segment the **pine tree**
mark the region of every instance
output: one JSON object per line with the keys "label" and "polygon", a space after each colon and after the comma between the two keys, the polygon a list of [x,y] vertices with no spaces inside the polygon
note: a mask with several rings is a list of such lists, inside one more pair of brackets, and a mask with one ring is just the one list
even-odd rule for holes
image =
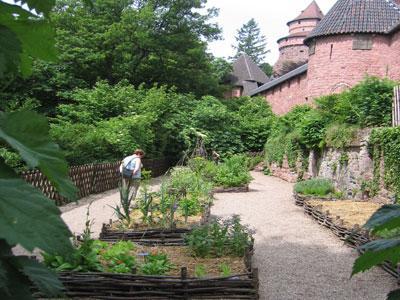
{"label": "pine tree", "polygon": [[239,29],[235,38],[238,45],[231,45],[236,51],[234,58],[239,57],[243,52],[250,56],[257,65],[260,65],[264,60],[266,54],[270,52],[270,50],[266,50],[266,45],[267,45],[265,36],[261,34],[260,28],[253,18],[252,18]]}

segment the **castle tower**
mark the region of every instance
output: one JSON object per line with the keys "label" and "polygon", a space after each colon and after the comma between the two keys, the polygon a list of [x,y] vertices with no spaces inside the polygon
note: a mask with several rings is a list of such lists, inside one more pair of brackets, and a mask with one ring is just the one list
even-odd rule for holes
{"label": "castle tower", "polygon": [[400,67],[398,60],[400,49],[400,9],[397,5],[398,0],[338,0],[323,19],[304,41],[309,46],[308,75],[308,97],[312,99],[320,96],[339,92],[353,86],[363,79],[366,75],[390,78],[396,80],[400,80]]}
{"label": "castle tower", "polygon": [[280,55],[278,60],[274,66],[274,72],[275,76],[280,76],[300,65],[306,63],[308,59],[308,47],[303,42],[307,36],[317,25],[324,15],[316,2],[314,0],[306,9],[302,11],[300,15],[287,23],[289,30],[289,35],[279,39],[278,42]]}

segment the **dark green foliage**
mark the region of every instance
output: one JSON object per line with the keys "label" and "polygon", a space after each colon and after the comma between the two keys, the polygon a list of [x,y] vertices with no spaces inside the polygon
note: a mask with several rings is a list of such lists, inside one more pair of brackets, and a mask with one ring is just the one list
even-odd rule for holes
{"label": "dark green foliage", "polygon": [[235,58],[239,57],[243,52],[249,55],[256,64],[261,64],[264,60],[266,54],[270,52],[269,50],[266,50],[266,39],[264,35],[262,35],[260,29],[254,19],[252,18],[239,29],[235,38],[237,45],[232,46],[236,51]]}
{"label": "dark green foliage", "polygon": [[[386,239],[374,240],[360,247],[366,252],[354,261],[352,275],[365,271],[386,261],[391,262],[395,267],[400,261],[400,240],[399,236],[400,220],[400,205],[385,205],[376,212],[371,217],[364,226],[366,229],[370,230],[375,234],[380,236],[388,235],[388,232],[391,232],[390,239]],[[395,290],[388,295],[388,299],[398,299],[399,290]]]}
{"label": "dark green foliage", "polygon": [[246,249],[252,244],[252,232],[248,227],[241,224],[239,216],[235,215],[233,217],[222,222],[220,221],[215,221],[194,229],[191,233],[187,234],[185,239],[194,255],[200,257],[219,257],[227,255],[237,256],[239,257],[244,256]]}
{"label": "dark green foliage", "polygon": [[373,157],[376,162],[374,166],[374,180],[377,184],[379,183],[380,169],[380,163],[381,156],[383,156],[384,162],[384,181],[387,187],[389,187],[398,195],[400,195],[400,166],[399,162],[400,152],[400,130],[399,126],[394,128],[381,128],[373,130],[370,137],[370,143]]}
{"label": "dark green foliage", "polygon": [[287,157],[290,167],[295,168],[298,158],[303,159],[308,156],[309,150],[318,150],[326,146],[336,148],[343,148],[349,145],[355,136],[357,129],[372,126],[385,126],[391,123],[391,106],[394,82],[386,79],[381,79],[374,77],[366,77],[363,81],[349,90],[339,94],[324,96],[315,100],[317,108],[312,108],[304,106],[297,106],[287,114],[277,119],[273,127],[270,137],[265,145],[266,161],[270,163],[275,162],[282,165],[283,157]]}
{"label": "dark green foliage", "polygon": [[307,195],[324,196],[334,192],[334,187],[331,181],[327,179],[321,179],[315,178],[317,179],[312,179],[296,183],[294,189],[296,193]]}

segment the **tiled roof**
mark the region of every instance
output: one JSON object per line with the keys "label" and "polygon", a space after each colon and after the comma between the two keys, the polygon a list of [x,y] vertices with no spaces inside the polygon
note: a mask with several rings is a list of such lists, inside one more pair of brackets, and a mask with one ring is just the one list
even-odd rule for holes
{"label": "tiled roof", "polygon": [[311,31],[306,31],[308,32],[301,32],[293,33],[287,36],[283,37],[277,40],[279,41],[276,42],[280,43],[279,42],[285,39],[294,38],[303,37],[307,37],[310,32]]}
{"label": "tiled roof", "polygon": [[327,14],[319,23],[306,39],[305,43],[316,37],[339,34],[354,33],[378,33],[385,34],[389,32],[396,24],[400,23],[400,10],[393,0],[338,0]]}
{"label": "tiled roof", "polygon": [[250,94],[250,96],[253,96],[260,93],[270,89],[286,81],[303,73],[307,72],[308,68],[308,64],[305,64],[289,72],[284,75],[269,82],[268,82],[257,89],[253,90]]}
{"label": "tiled roof", "polygon": [[259,68],[247,54],[242,54],[233,64],[233,72],[231,75],[231,84],[238,86],[243,86],[243,81],[252,81],[257,82],[262,84],[267,82],[269,79],[265,73]]}
{"label": "tiled roof", "polygon": [[306,19],[317,19],[321,20],[324,16],[321,10],[318,5],[314,0],[305,10],[303,10],[301,14],[297,17],[288,23],[288,24],[294,22],[294,21],[298,21]]}

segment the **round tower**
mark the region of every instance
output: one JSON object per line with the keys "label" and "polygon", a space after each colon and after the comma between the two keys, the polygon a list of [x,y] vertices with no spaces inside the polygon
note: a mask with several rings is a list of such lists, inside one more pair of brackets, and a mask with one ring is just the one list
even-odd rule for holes
{"label": "round tower", "polygon": [[317,25],[323,17],[323,14],[318,5],[314,0],[306,9],[301,12],[301,14],[294,19],[288,22],[287,25],[289,28],[289,35],[279,39],[278,42],[280,55],[278,60],[274,66],[274,72],[276,76],[281,76],[297,66],[307,62],[308,58],[308,47],[304,44],[304,40],[307,36]]}
{"label": "round tower", "polygon": [[307,75],[308,81],[308,99],[342,91],[360,82],[366,75],[383,77],[400,80],[400,69],[398,65],[398,53],[400,53],[400,34],[396,31],[400,22],[400,9],[396,4],[396,0],[338,0],[328,13],[304,41],[309,46],[308,71]]}

